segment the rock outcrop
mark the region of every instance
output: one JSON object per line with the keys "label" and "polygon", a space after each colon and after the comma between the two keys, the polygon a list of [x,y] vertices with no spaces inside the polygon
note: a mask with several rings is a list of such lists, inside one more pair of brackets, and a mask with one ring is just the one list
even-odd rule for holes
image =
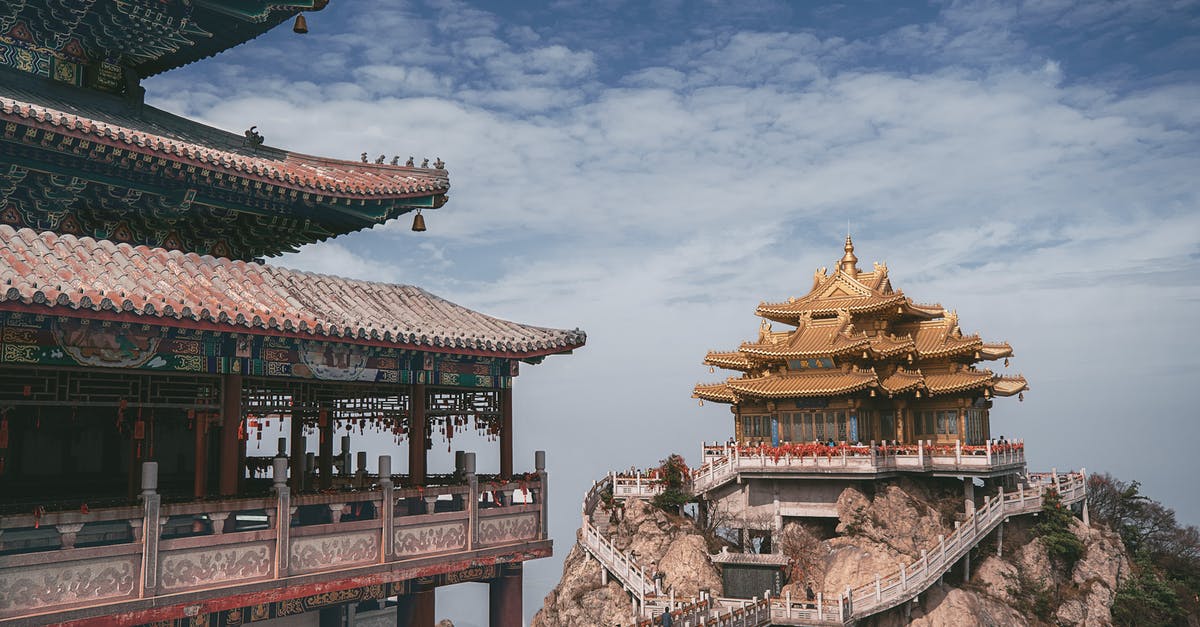
{"label": "rock outcrop", "polygon": [[[957,566],[913,602],[861,621],[859,625],[941,627],[964,625],[1002,626],[1017,625],[1038,626],[1077,625],[1100,627],[1112,625],[1111,608],[1118,588],[1129,574],[1130,565],[1119,536],[1102,528],[1090,528],[1075,519],[1071,529],[1083,542],[1084,554],[1069,570],[1052,560],[1036,531],[1037,517],[1015,517],[1004,525],[1004,539],[998,556],[995,534],[981,543],[972,553],[971,578],[963,582],[961,566]],[[939,536],[951,533],[956,519],[962,519],[961,488],[945,482],[904,479],[875,485],[873,494],[848,487],[838,500],[838,525],[788,523],[778,540],[780,549],[794,561],[785,591],[803,599],[805,582],[812,582],[814,590],[841,590],[873,580],[875,573],[891,573],[902,562],[912,562],[937,545]],[[668,515],[639,501],[628,502],[623,520],[611,527],[611,539],[620,550],[630,553],[649,570],[651,563],[664,573],[664,586],[675,589],[677,598],[689,598],[705,587],[720,595],[721,585],[717,570],[710,563],[704,539],[687,520]],[[532,623],[536,627],[629,625],[635,609],[628,595],[615,580],[602,586],[600,566],[575,545],[566,560],[562,582],[545,598],[545,604]]]}
{"label": "rock outcrop", "polygon": [[[663,583],[664,593],[673,588],[677,598],[684,599],[697,595],[700,589],[707,589],[718,596],[721,592],[721,581],[715,567],[711,564],[704,539],[687,520],[666,513],[638,500],[626,502],[622,519],[610,528],[610,539],[618,549],[632,555],[650,573],[652,565],[664,574]],[[598,626],[629,625],[634,615],[634,608],[629,596],[618,582],[610,578],[607,585],[602,585],[601,567],[576,542],[565,560],[562,580],[545,598],[543,607],[533,619],[532,627]],[[607,517],[609,513],[605,510],[596,514]]]}

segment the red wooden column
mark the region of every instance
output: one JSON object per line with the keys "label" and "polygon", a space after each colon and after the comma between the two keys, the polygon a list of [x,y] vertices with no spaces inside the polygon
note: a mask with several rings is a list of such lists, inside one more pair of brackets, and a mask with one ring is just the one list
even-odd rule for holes
{"label": "red wooden column", "polygon": [[238,433],[242,417],[241,405],[242,385],[242,376],[235,374],[228,374],[221,377],[221,403],[222,425],[220,447],[219,491],[222,496],[232,496],[237,494],[239,475],[240,444]]}
{"label": "red wooden column", "polygon": [[426,436],[426,423],[425,410],[426,394],[425,385],[419,383],[411,385],[410,392],[409,434],[409,474],[412,485],[421,486],[425,485],[427,463]]}
{"label": "red wooden column", "polygon": [[290,487],[293,492],[297,493],[305,489],[304,469],[306,449],[306,442],[303,430],[303,412],[298,409],[289,417],[290,425],[290,457],[289,461],[290,471]]}
{"label": "red wooden column", "polygon": [[489,595],[490,599],[489,612],[490,616],[489,627],[503,627],[518,626],[522,624],[522,567],[520,563],[503,565],[501,575],[489,582]]}
{"label": "red wooden column", "polygon": [[[420,586],[412,593],[413,601],[412,621],[411,624],[414,627],[434,627],[435,621],[436,593],[436,588],[432,586]],[[520,625],[520,620],[512,625]]]}
{"label": "red wooden column", "polygon": [[207,459],[208,455],[207,438],[207,429],[208,425],[207,412],[195,412],[193,420],[194,436],[194,453],[195,457],[194,476],[194,497],[199,498],[207,496]]}
{"label": "red wooden column", "polygon": [[319,410],[319,429],[320,433],[319,444],[319,459],[318,464],[320,472],[320,489],[325,490],[332,488],[332,478],[334,439],[334,419],[326,407]]}
{"label": "red wooden column", "polygon": [[501,389],[500,394],[501,415],[500,442],[500,476],[504,478],[511,478],[513,469],[513,416],[512,393],[511,389]]}

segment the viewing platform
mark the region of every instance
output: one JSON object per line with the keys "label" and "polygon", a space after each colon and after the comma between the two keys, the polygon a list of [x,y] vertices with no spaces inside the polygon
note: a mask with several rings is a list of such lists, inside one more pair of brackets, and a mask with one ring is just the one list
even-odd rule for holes
{"label": "viewing platform", "polygon": [[293,495],[286,484],[288,459],[274,458],[270,496],[206,499],[164,504],[157,490],[157,463],[143,463],[140,502],[126,506],[31,512],[0,517],[0,589],[13,593],[0,596],[0,621],[18,624],[81,623],[102,617],[116,624],[149,623],[184,616],[219,614],[226,625],[263,620],[345,603],[427,592],[437,586],[469,581],[500,582],[519,572],[523,560],[550,556],[553,546],[547,532],[544,454],[538,452],[536,471],[510,481],[487,481],[474,474],[474,453],[466,453],[458,484],[397,488],[407,477],[392,475],[390,456],[379,457],[379,473],[354,477],[363,489]]}
{"label": "viewing platform", "polygon": [[872,442],[866,445],[786,444],[778,446],[742,446],[726,444],[705,444],[703,448],[703,465],[693,471],[693,491],[702,494],[732,481],[741,481],[744,477],[763,478],[826,478],[868,479],[892,477],[902,474],[922,474],[927,476],[989,478],[1021,472],[1025,466],[1024,445],[1022,441],[1008,442],[989,440],[980,446],[942,445],[923,440],[915,444],[892,445]]}

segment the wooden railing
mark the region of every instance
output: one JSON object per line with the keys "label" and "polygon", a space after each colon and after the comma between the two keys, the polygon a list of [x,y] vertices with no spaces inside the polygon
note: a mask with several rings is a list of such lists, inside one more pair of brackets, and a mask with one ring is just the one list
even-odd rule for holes
{"label": "wooden railing", "polygon": [[[0,590],[23,590],[20,595],[0,595],[0,620],[47,615],[82,607],[138,601],[184,592],[221,591],[245,584],[327,573],[345,576],[355,568],[439,556],[464,560],[479,552],[547,540],[544,456],[539,455],[536,477],[479,487],[472,453],[463,485],[396,489],[390,480],[390,457],[380,459],[380,484],[364,491],[292,495],[286,483],[287,459],[277,458],[273,496],[163,504],[157,490],[157,468],[152,461],[143,465],[141,506],[8,516],[0,520],[0,533],[23,533],[32,528],[59,534],[60,547],[54,550],[0,556]],[[131,533],[125,541],[101,546],[75,547],[76,540],[86,524],[100,522],[108,526],[125,521]],[[481,499],[483,492],[493,492],[496,501]],[[521,494],[525,503],[514,503],[513,494]]]}
{"label": "wooden railing", "polygon": [[[1002,488],[995,497],[987,496],[982,506],[975,510],[948,536],[939,537],[937,546],[922,550],[922,558],[910,563],[901,563],[894,572],[876,575],[872,581],[834,593],[819,593],[813,602],[792,600],[789,596],[756,600],[749,602],[727,599],[705,599],[687,604],[673,611],[674,625],[685,627],[704,625],[757,626],[774,623],[796,625],[843,625],[887,610],[915,597],[926,590],[1008,517],[1041,511],[1047,491],[1057,491],[1065,507],[1086,500],[1086,473],[1075,473],[1032,473],[1025,476],[1017,491],[1006,493]],[[654,585],[636,561],[624,554],[592,525],[591,518],[606,492],[610,493],[616,482],[630,486],[629,477],[612,473],[593,485],[585,495],[582,510],[582,545],[635,599],[641,616],[654,616],[675,604],[653,595]],[[632,484],[636,489],[626,491],[626,498],[650,498],[655,492],[635,477]],[[995,462],[1019,459],[1013,451],[993,451]],[[657,619],[646,619],[636,624],[643,626],[658,624]],[[922,446],[917,455],[925,457]],[[742,602],[742,607],[729,607]]]}
{"label": "wooden railing", "polygon": [[986,473],[995,470],[1021,467],[1025,462],[1023,442],[1001,442],[990,440],[981,446],[936,445],[929,441],[921,441],[916,444],[892,445],[872,442],[866,445],[851,445],[845,444],[830,446],[819,444],[768,446],[704,445],[703,464],[692,472],[692,481],[696,493],[705,493],[735,479],[739,473],[781,473],[831,475],[871,475],[902,472]]}

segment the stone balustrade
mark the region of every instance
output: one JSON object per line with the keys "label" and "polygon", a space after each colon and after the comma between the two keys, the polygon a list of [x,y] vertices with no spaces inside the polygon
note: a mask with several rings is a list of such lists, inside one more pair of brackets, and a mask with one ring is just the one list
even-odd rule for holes
{"label": "stone balustrade", "polygon": [[895,445],[874,442],[864,445],[787,444],[776,447],[704,444],[702,454],[703,464],[693,471],[692,480],[696,493],[704,493],[735,479],[740,473],[833,476],[852,476],[865,479],[908,473],[963,476],[981,476],[1021,469],[1025,463],[1023,442],[1001,442],[990,440],[979,446],[965,446],[961,444],[936,444],[926,440],[915,444]]}
{"label": "stone balustrade", "polygon": [[[390,457],[380,457],[380,477],[386,477],[370,490],[292,495],[286,485],[287,459],[276,458],[273,496],[165,503],[157,490],[157,464],[144,463],[140,506],[7,516],[0,520],[0,535],[30,528],[55,529],[61,538],[58,549],[0,556],[0,620],[56,621],[72,609],[102,606],[108,614],[157,605],[155,598],[182,593],[229,595],[250,584],[280,582],[298,577],[310,582],[325,572],[342,579],[359,568],[379,573],[379,567],[446,558],[460,561],[492,556],[509,548],[520,551],[547,541],[544,455],[538,454],[537,472],[518,481],[492,482],[481,487],[474,471],[473,453],[462,485],[396,489],[390,477]],[[81,531],[98,523],[129,526],[128,537],[99,546],[76,547]]]}

